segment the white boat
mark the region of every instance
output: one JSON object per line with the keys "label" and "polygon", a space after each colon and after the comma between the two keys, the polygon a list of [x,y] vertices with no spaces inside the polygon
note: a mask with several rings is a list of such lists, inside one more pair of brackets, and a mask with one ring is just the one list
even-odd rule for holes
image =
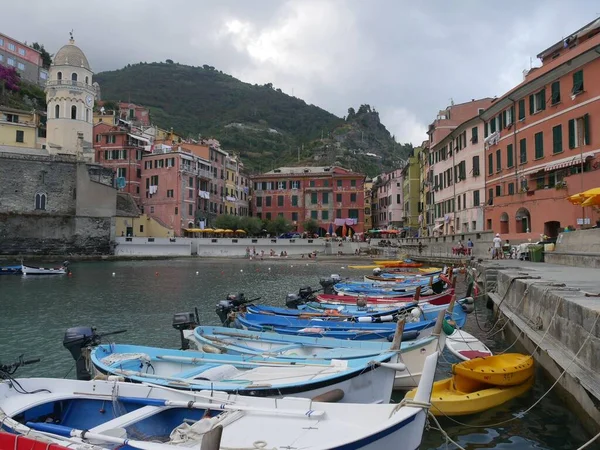
{"label": "white boat", "polygon": [[485,357],[494,355],[488,347],[475,337],[465,331],[456,329],[453,333],[446,337],[446,346],[451,353],[462,361],[465,361],[480,357]]}
{"label": "white boat", "polygon": [[68,266],[69,262],[65,261],[62,266],[54,268],[47,268],[27,266],[21,263],[21,270],[23,275],[51,275],[66,274],[68,271]]}
{"label": "white boat", "polygon": [[[276,449],[331,450],[352,449],[375,450],[414,450],[420,446],[426,420],[438,353],[434,353],[427,358],[415,400],[398,404],[355,404],[325,403],[294,397],[278,399],[249,397],[215,391],[188,392],[146,384],[127,383],[118,381],[81,381],[42,378],[18,379],[18,384],[6,381],[0,383],[0,421],[4,430],[56,443],[74,450],[105,450],[122,446],[144,450],[171,450],[175,447],[192,448],[207,450],[230,449]],[[24,396],[22,390],[30,393]]]}

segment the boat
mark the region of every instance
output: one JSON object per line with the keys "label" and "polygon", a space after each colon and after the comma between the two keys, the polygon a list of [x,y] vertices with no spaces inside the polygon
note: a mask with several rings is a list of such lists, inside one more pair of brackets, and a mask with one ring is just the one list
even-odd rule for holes
{"label": "boat", "polygon": [[102,345],[92,348],[91,361],[95,369],[102,374],[124,377],[127,381],[150,382],[157,385],[189,390],[209,389],[258,397],[279,397],[294,396],[311,398],[334,390],[344,394],[340,401],[351,403],[382,403],[390,400],[399,353],[389,352],[370,357],[345,360],[313,360],[309,362],[302,358],[281,360],[251,355],[226,355],[194,351],[188,351],[120,344]]}
{"label": "boat", "polygon": [[481,358],[491,356],[493,355],[492,351],[484,344],[479,340],[470,334],[462,330],[456,329],[451,334],[447,336],[446,342],[446,346],[450,353],[460,360],[465,361],[477,358]]}
{"label": "boat", "polygon": [[534,375],[534,362],[532,356],[515,353],[505,353],[505,354],[490,356],[482,358],[476,358],[453,365],[452,370],[452,374],[457,374],[469,379],[496,386],[512,386],[521,384]]}
{"label": "boat", "polygon": [[[392,305],[407,302],[411,302],[422,299],[432,304],[448,304],[454,292],[454,288],[450,288],[443,292],[436,294],[432,293],[428,295],[426,290],[424,295],[422,290],[418,290],[404,295],[390,296],[360,295],[318,294],[315,298],[316,302],[325,303],[352,304],[377,305]],[[416,295],[418,291],[419,296]]]}
{"label": "boat", "polygon": [[18,274],[22,273],[22,266],[20,265],[17,265],[13,266],[0,266],[0,275],[5,275]]}
{"label": "boat", "polygon": [[153,384],[127,383],[115,380],[80,381],[48,378],[17,379],[18,385],[32,394],[22,395],[14,383],[0,382],[0,422],[9,433],[38,437],[74,450],[107,450],[116,448],[150,450],[171,450],[176,447],[210,450],[227,449],[282,449],[301,448],[305,450],[413,450],[420,446],[428,412],[428,404],[438,356],[436,352],[425,359],[423,373],[414,402],[405,404],[359,404],[339,403],[292,397],[276,399],[251,397],[210,390],[192,392],[160,387]]}
{"label": "boat", "polygon": [[68,266],[69,264],[67,260],[61,266],[53,268],[47,268],[28,266],[21,263],[21,271],[23,275],[49,275],[68,274]]}
{"label": "boat", "polygon": [[[533,386],[534,376],[530,377],[520,384],[512,386],[496,386],[484,383],[455,374],[453,377],[438,381],[434,383],[431,396],[431,412],[438,416],[456,416],[480,413],[505,403],[528,391]],[[415,391],[409,391],[404,398],[411,399],[415,398]]]}
{"label": "boat", "polygon": [[349,265],[348,268],[351,269],[358,269],[362,270],[369,269],[375,269],[380,267],[377,265]]}
{"label": "boat", "polygon": [[[315,359],[343,359],[366,358],[375,356],[390,350],[390,342],[354,341],[317,337],[283,335],[278,333],[268,332],[259,332],[244,330],[234,330],[224,327],[200,326],[186,336],[198,349],[220,353],[269,357],[284,359],[304,358],[309,361]],[[406,366],[406,370],[397,371],[394,380],[394,389],[406,390],[417,386],[422,372],[424,362],[426,357],[436,351],[442,351],[445,344],[446,336],[440,328],[433,331],[431,336],[407,342],[401,341],[401,362]]]}
{"label": "boat", "polygon": [[67,447],[54,443],[50,439],[40,436],[39,440],[18,434],[11,434],[0,431],[0,449],[21,450],[69,450]]}
{"label": "boat", "polygon": [[374,263],[378,266],[386,268],[419,268],[423,266],[423,263],[418,263],[411,260],[375,260]]}

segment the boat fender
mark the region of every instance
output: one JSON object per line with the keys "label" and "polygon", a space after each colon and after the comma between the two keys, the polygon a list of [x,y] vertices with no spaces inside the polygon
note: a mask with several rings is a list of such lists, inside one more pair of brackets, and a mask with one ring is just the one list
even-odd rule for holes
{"label": "boat fender", "polygon": [[206,344],[205,343],[202,347],[202,351],[206,353],[221,354],[223,353],[222,350],[221,350],[216,347]]}
{"label": "boat fender", "polygon": [[378,365],[382,367],[394,370],[400,372],[402,372],[406,370],[406,365],[402,363],[379,363]]}
{"label": "boat fender", "polygon": [[106,378],[109,381],[117,381],[124,382],[126,377],[120,376],[111,375]]}
{"label": "boat fender", "polygon": [[418,330],[412,330],[410,331],[404,331],[402,335],[402,340],[403,342],[407,341],[411,341],[417,339],[419,335],[420,334]]}
{"label": "boat fender", "polygon": [[341,389],[334,389],[316,396],[311,399],[312,401],[317,402],[322,402],[333,403],[341,401],[344,397],[344,391]]}
{"label": "boat fender", "polygon": [[367,303],[365,299],[359,298],[358,298],[356,302],[357,306],[363,308],[367,306]]}
{"label": "boat fender", "polygon": [[476,307],[472,304],[461,304],[462,309],[465,313],[469,314],[473,312],[475,308]]}
{"label": "boat fender", "polygon": [[443,326],[443,330],[445,334],[449,336],[453,334],[451,333],[454,333],[455,329],[447,320],[444,320]]}
{"label": "boat fender", "polygon": [[458,301],[462,304],[474,304],[475,302],[473,298],[474,297],[466,297]]}

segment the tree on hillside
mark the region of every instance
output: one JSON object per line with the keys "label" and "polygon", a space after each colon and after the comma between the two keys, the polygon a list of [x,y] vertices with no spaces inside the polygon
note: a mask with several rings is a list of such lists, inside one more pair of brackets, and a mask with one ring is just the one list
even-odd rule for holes
{"label": "tree on hillside", "polygon": [[42,45],[38,44],[40,43],[34,42],[31,47],[35,50],[39,51],[41,55],[44,68],[48,69],[52,63],[52,56],[44,47],[42,43]]}
{"label": "tree on hillside", "polygon": [[302,225],[304,230],[308,233],[313,234],[317,233],[319,229],[319,226],[317,221],[311,218],[310,218],[305,221],[304,221]]}
{"label": "tree on hillside", "polygon": [[349,121],[353,119],[355,117],[356,113],[355,109],[353,107],[349,107],[351,108],[348,108],[348,114],[346,119]]}

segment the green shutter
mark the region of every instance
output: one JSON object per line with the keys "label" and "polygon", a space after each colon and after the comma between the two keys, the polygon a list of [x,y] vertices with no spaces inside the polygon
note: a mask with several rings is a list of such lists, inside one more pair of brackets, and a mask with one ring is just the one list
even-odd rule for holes
{"label": "green shutter", "polygon": [[535,134],[535,158],[538,159],[543,157],[544,155],[543,142],[543,132],[540,132]]}
{"label": "green shutter", "polygon": [[487,138],[489,134],[488,127],[489,125],[486,121],[484,124],[484,138]]}
{"label": "green shutter", "polygon": [[527,154],[526,143],[526,139],[521,139],[520,142],[520,163],[525,163],[527,160]]}
{"label": "green shutter", "polygon": [[551,102],[553,105],[559,102],[560,102],[560,81],[556,81],[552,83],[551,88]]}
{"label": "green shutter", "polygon": [[519,99],[518,109],[519,115],[518,119],[521,120],[525,118],[525,99],[521,99],[520,101]]}
{"label": "green shutter", "polygon": [[575,148],[575,138],[576,140],[575,133],[575,121],[576,120],[572,119],[568,121],[568,133],[569,145],[569,149],[571,149]]}
{"label": "green shutter", "polygon": [[515,107],[513,104],[510,109],[511,112],[510,117],[510,124],[514,123],[515,115]]}
{"label": "green shutter", "polygon": [[491,119],[489,123],[490,125],[490,134],[493,134],[496,130],[496,121],[495,117]]}
{"label": "green shutter", "polygon": [[534,95],[530,95],[529,98],[529,103],[530,115],[533,115],[535,111],[535,104]]}
{"label": "green shutter", "polygon": [[581,70],[576,72],[573,75],[573,86],[572,93],[575,94],[579,93],[579,92],[583,91],[583,71]]}
{"label": "green shutter", "polygon": [[589,114],[585,114],[583,117],[584,131],[584,144],[589,146],[590,142],[590,131]]}
{"label": "green shutter", "polygon": [[509,168],[513,167],[514,163],[513,154],[513,146],[512,144],[508,144],[507,149],[507,168]]}
{"label": "green shutter", "polygon": [[477,127],[473,127],[472,130],[472,143],[476,143],[478,140],[478,129]]}
{"label": "green shutter", "polygon": [[501,129],[505,128],[506,127],[508,123],[507,118],[507,110],[505,110],[502,112],[501,123]]}
{"label": "green shutter", "polygon": [[545,88],[540,91],[540,102],[541,110],[545,110],[546,106],[546,99]]}
{"label": "green shutter", "polygon": [[493,155],[491,152],[488,156],[488,174],[491,175],[493,174]]}
{"label": "green shutter", "polygon": [[558,126],[553,127],[553,153],[559,153],[563,151],[562,142],[562,126],[560,125],[556,125]]}

